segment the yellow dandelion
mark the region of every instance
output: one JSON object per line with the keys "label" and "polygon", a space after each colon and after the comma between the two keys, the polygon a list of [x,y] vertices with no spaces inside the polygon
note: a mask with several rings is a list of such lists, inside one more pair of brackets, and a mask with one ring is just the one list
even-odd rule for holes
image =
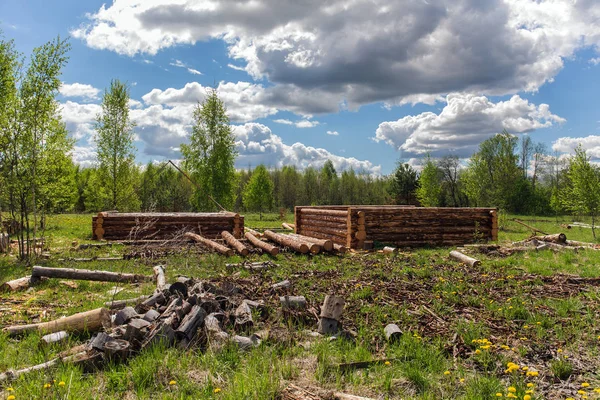
{"label": "yellow dandelion", "polygon": [[465,382],[465,378],[460,378],[459,381],[460,383],[464,383]]}
{"label": "yellow dandelion", "polygon": [[175,385],[176,385],[177,382],[175,380],[171,380],[169,383],[169,385],[172,385],[170,386]]}
{"label": "yellow dandelion", "polygon": [[7,400],[15,400],[16,397],[13,395],[9,395],[7,398]]}
{"label": "yellow dandelion", "polygon": [[585,395],[587,393],[583,390],[578,390],[577,393],[581,395]]}
{"label": "yellow dandelion", "polygon": [[475,354],[480,354],[481,352],[481,350],[477,349],[475,350]]}
{"label": "yellow dandelion", "polygon": [[563,351],[560,347],[558,350],[557,348],[557,353],[562,353]]}
{"label": "yellow dandelion", "polygon": [[585,388],[589,387],[590,385],[590,384],[586,382],[582,382],[584,383],[581,383],[581,386]]}
{"label": "yellow dandelion", "polygon": [[599,393],[600,393],[600,388],[596,388],[595,387],[594,392]]}
{"label": "yellow dandelion", "polygon": [[511,386],[511,387],[508,388],[508,392],[514,393],[516,392],[516,388]]}
{"label": "yellow dandelion", "polygon": [[391,362],[389,361],[385,361],[384,365],[385,364],[387,366],[391,365]]}
{"label": "yellow dandelion", "polygon": [[49,383],[47,383],[42,387],[46,388],[50,388],[51,386],[51,384]]}
{"label": "yellow dandelion", "polygon": [[534,391],[532,390],[528,390],[524,393],[528,394],[532,394]]}
{"label": "yellow dandelion", "polygon": [[65,382],[63,381],[61,381],[57,384],[60,386],[65,386]]}
{"label": "yellow dandelion", "polygon": [[527,329],[530,327],[528,325],[524,325],[523,328],[523,329]]}
{"label": "yellow dandelion", "polygon": [[526,366],[524,366],[523,365],[522,370],[527,371],[529,368]]}
{"label": "yellow dandelion", "polygon": [[215,394],[221,392],[221,388],[218,388],[218,387],[213,390],[213,391]]}
{"label": "yellow dandelion", "polygon": [[517,398],[517,397],[516,395],[512,393],[508,393],[507,396],[507,398]]}
{"label": "yellow dandelion", "polygon": [[526,386],[529,388],[535,387],[534,386],[534,384],[530,382],[529,384],[528,382]]}
{"label": "yellow dandelion", "polygon": [[503,397],[503,394],[499,392],[497,394],[496,392],[496,397]]}
{"label": "yellow dandelion", "polygon": [[529,395],[525,395],[523,398],[523,400],[531,400],[531,396]]}
{"label": "yellow dandelion", "polygon": [[539,375],[538,371],[528,371],[527,374],[527,376],[536,377]]}
{"label": "yellow dandelion", "polygon": [[488,350],[490,347],[490,345],[483,345],[485,346],[480,346],[480,348],[484,350]]}
{"label": "yellow dandelion", "polygon": [[535,323],[538,325],[541,325],[541,322],[539,321]]}
{"label": "yellow dandelion", "polygon": [[448,370],[447,369],[444,373],[444,375],[448,376],[449,375],[452,373]]}
{"label": "yellow dandelion", "polygon": [[6,390],[10,392],[14,391],[15,390],[11,387],[8,387]]}

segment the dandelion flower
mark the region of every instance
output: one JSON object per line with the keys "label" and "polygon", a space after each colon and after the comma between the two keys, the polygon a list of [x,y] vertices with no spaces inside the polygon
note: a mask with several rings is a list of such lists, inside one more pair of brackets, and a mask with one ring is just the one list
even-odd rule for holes
{"label": "dandelion flower", "polygon": [[464,383],[465,382],[465,378],[460,378],[459,381],[460,383]]}
{"label": "dandelion flower", "polygon": [[9,395],[7,398],[7,400],[15,400],[16,397],[13,395]]}
{"label": "dandelion flower", "polygon": [[585,395],[587,393],[583,390],[578,390],[577,393],[581,395]]}
{"label": "dandelion flower", "polygon": [[532,390],[528,390],[524,393],[528,394],[532,394],[534,391]]}
{"label": "dandelion flower", "polygon": [[503,394],[499,392],[497,394],[496,392],[496,397],[503,397]]}
{"label": "dandelion flower", "polygon": [[529,384],[528,382],[526,386],[530,388],[534,387],[534,384],[530,382]]}
{"label": "dandelion flower", "polygon": [[529,368],[526,366],[524,366],[523,365],[522,370],[527,371]]}
{"label": "dandelion flower", "polygon": [[596,388],[595,387],[594,392],[599,393],[600,393],[600,388]]}
{"label": "dandelion flower", "polygon": [[385,361],[384,365],[385,364],[387,366],[391,365],[391,362],[389,361]]}
{"label": "dandelion flower", "polygon": [[540,374],[536,371],[528,371],[527,374],[527,376],[536,377]]}
{"label": "dandelion flower", "polygon": [[449,375],[452,373],[448,370],[447,369],[444,373],[444,375],[448,376]]}
{"label": "dandelion flower", "polygon": [[480,354],[481,352],[481,350],[477,349],[475,350],[475,354]]}
{"label": "dandelion flower", "polygon": [[516,392],[516,388],[511,386],[511,387],[508,388],[508,392],[514,393]]}
{"label": "dandelion flower", "polygon": [[531,400],[531,396],[529,395],[525,395],[523,398],[523,400]]}
{"label": "dandelion flower", "polygon": [[215,394],[221,392],[221,388],[218,388],[218,387],[213,390],[213,391]]}
{"label": "dandelion flower", "polygon": [[584,383],[581,383],[581,386],[585,388],[589,387],[590,385],[590,384],[586,382],[582,382]]}
{"label": "dandelion flower", "polygon": [[57,384],[60,386],[65,386],[65,382],[63,381],[61,381]]}
{"label": "dandelion flower", "polygon": [[509,398],[517,398],[517,397],[516,395],[512,393],[508,393],[507,396]]}
{"label": "dandelion flower", "polygon": [[176,385],[177,382],[175,380],[171,380],[169,383],[169,385],[172,385],[170,386],[175,385]]}
{"label": "dandelion flower", "polygon": [[47,383],[42,387],[46,388],[50,388],[51,386],[51,384],[49,383]]}
{"label": "dandelion flower", "polygon": [[14,391],[15,390],[11,387],[8,387],[6,390],[10,392]]}
{"label": "dandelion flower", "polygon": [[557,348],[557,353],[562,353],[563,351],[560,347],[558,350]]}

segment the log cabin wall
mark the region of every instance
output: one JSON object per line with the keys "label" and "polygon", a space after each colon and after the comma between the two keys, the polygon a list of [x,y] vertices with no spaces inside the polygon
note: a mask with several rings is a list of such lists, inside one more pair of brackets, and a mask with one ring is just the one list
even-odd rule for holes
{"label": "log cabin wall", "polygon": [[232,234],[237,238],[243,237],[244,231],[244,217],[236,213],[229,212],[209,213],[133,213],[101,212],[96,216],[92,217],[92,224],[93,240],[131,240],[156,239],[160,240],[172,238],[185,231],[199,234],[208,239],[221,238],[221,232],[226,231]]}
{"label": "log cabin wall", "polygon": [[[406,206],[308,206],[295,208],[296,233],[326,239],[331,239],[336,243],[357,249],[363,248],[365,240],[400,246],[421,246],[425,245],[444,246],[467,244],[483,240],[497,240],[498,231],[497,212],[495,208],[437,208]],[[344,212],[346,222],[344,227]]]}

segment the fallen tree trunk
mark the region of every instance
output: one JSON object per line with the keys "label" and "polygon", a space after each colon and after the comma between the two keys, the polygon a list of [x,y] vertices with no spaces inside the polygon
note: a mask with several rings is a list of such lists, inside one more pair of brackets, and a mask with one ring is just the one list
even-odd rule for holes
{"label": "fallen tree trunk", "polygon": [[191,232],[187,232],[183,235],[187,238],[191,239],[208,247],[224,255],[229,256],[233,256],[233,251],[229,248],[218,243]]}
{"label": "fallen tree trunk", "polygon": [[264,234],[268,239],[280,244],[291,248],[300,253],[305,254],[309,252],[311,246],[309,246],[310,244],[303,241],[297,240],[292,237],[275,233],[269,230],[265,230]]}
{"label": "fallen tree trunk", "polygon": [[0,291],[10,291],[12,292],[27,289],[41,279],[39,278],[33,278],[32,275],[5,282],[0,287]]}
{"label": "fallen tree trunk", "polygon": [[329,239],[321,239],[303,235],[295,234],[289,234],[287,235],[309,242],[314,243],[318,245],[324,249],[322,250],[328,251],[332,251],[334,247],[333,245],[333,241]]}
{"label": "fallen tree trunk", "polygon": [[241,255],[245,257],[249,254],[249,251],[243,243],[238,240],[230,233],[226,231],[222,231],[221,235],[226,242],[232,247]]}
{"label": "fallen tree trunk", "polygon": [[294,231],[294,227],[287,223],[282,223],[282,227],[285,229]]}
{"label": "fallen tree trunk", "polygon": [[92,361],[97,358],[101,357],[100,353],[86,351],[82,351],[77,353],[63,357],[58,357],[41,364],[26,368],[8,371],[4,373],[0,373],[0,383],[16,380],[22,375],[35,371],[48,369],[60,363],[65,363],[80,364],[85,362]]}
{"label": "fallen tree trunk", "polygon": [[563,233],[560,233],[556,234],[540,236],[536,236],[530,239],[535,239],[541,241],[554,243],[561,244],[566,244],[567,242],[567,238],[565,234]]}
{"label": "fallen tree trunk", "polygon": [[151,281],[152,277],[143,275],[123,273],[118,273],[106,271],[99,271],[79,269],[63,268],[53,268],[37,266],[34,266],[32,272],[32,278],[42,277],[81,280],[128,283],[147,281]]}
{"label": "fallen tree trunk", "polygon": [[245,234],[246,239],[254,246],[268,253],[272,256],[276,256],[279,252],[279,250],[277,247],[263,241],[259,239],[254,235],[250,232],[248,230]]}
{"label": "fallen tree trunk", "polygon": [[461,262],[470,266],[471,267],[475,267],[480,265],[481,263],[479,260],[475,259],[457,251],[451,251],[450,253],[450,257]]}
{"label": "fallen tree trunk", "polygon": [[47,322],[34,324],[10,326],[3,328],[4,333],[5,331],[10,336],[15,336],[35,331],[45,334],[61,331],[74,332],[82,332],[86,331],[91,332],[110,326],[111,321],[109,311],[103,307],[92,310],[76,314],[63,318]]}

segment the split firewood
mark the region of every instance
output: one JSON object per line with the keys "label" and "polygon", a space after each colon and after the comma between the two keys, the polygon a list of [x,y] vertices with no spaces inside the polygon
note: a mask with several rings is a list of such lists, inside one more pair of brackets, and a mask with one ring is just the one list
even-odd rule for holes
{"label": "split firewood", "polygon": [[208,247],[224,255],[229,256],[233,256],[233,251],[229,248],[225,246],[196,234],[187,231],[184,235],[185,238],[191,239]]}
{"label": "split firewood", "polygon": [[168,289],[171,294],[184,298],[188,298],[188,288],[186,284],[179,282],[175,282],[170,285]]}
{"label": "split firewood", "polygon": [[386,338],[389,342],[393,342],[399,340],[402,336],[402,332],[399,327],[395,324],[388,324],[384,329],[384,331]]}
{"label": "split firewood", "polygon": [[9,326],[2,329],[10,336],[15,336],[35,331],[42,333],[52,333],[64,330],[70,332],[82,332],[86,331],[91,332],[110,327],[110,315],[107,309],[102,308],[92,310],[72,315],[68,317],[58,319],[53,321],[34,324]]}
{"label": "split firewood", "polygon": [[166,287],[166,283],[165,270],[163,266],[162,265],[158,265],[153,267],[154,279],[156,283],[156,289],[158,292],[163,291]]}
{"label": "split firewood", "polygon": [[104,351],[104,346],[107,342],[115,340],[114,338],[107,334],[103,332],[99,332],[98,334],[93,337],[89,343],[89,348],[94,349],[100,351]]}
{"label": "split firewood", "polygon": [[202,325],[206,317],[206,313],[203,308],[197,305],[194,305],[190,312],[184,318],[175,332],[176,336],[179,340],[185,340],[189,342],[193,340],[198,330]]}
{"label": "split firewood", "polygon": [[328,334],[337,333],[339,330],[339,319],[343,311],[344,305],[344,299],[340,297],[332,295],[327,295],[322,305],[318,327],[318,332],[322,334]]}
{"label": "split firewood", "polygon": [[151,309],[144,314],[143,319],[149,322],[153,322],[159,318],[160,317],[160,313],[157,311],[153,309]]}
{"label": "split firewood", "polygon": [[133,307],[128,306],[118,311],[115,316],[114,321],[114,325],[119,326],[117,325],[122,325],[128,322],[133,318],[137,317],[139,315],[138,314]]}
{"label": "split firewood", "polygon": [[481,263],[479,260],[475,259],[457,251],[451,251],[450,253],[450,257],[465,264],[470,266],[471,267],[476,267],[480,265]]}
{"label": "split firewood", "polygon": [[248,255],[249,251],[245,245],[234,237],[232,234],[226,231],[222,231],[221,235],[226,242],[237,251],[237,253],[244,257]]}
{"label": "split firewood", "polygon": [[34,266],[32,270],[32,277],[42,277],[68,279],[79,280],[85,280],[111,282],[131,283],[147,281],[151,281],[152,277],[143,275],[109,272],[111,271],[101,271],[66,268],[52,268],[48,267]]}
{"label": "split firewood", "polygon": [[234,313],[235,319],[235,325],[243,329],[250,327],[254,324],[252,316],[252,311],[249,304],[245,301],[242,302],[237,308]]}
{"label": "split firewood", "polygon": [[125,335],[125,339],[131,342],[135,340],[142,341],[146,334],[151,323],[142,319],[136,318],[130,321],[127,325]]}
{"label": "split firewood", "polygon": [[128,358],[130,351],[131,346],[130,342],[125,340],[120,339],[116,339],[105,343],[104,347],[104,351],[110,361],[122,361]]}
{"label": "split firewood", "polygon": [[248,231],[245,234],[246,239],[254,246],[273,256],[275,256],[279,253],[279,249],[276,247],[257,238],[259,237]]}

